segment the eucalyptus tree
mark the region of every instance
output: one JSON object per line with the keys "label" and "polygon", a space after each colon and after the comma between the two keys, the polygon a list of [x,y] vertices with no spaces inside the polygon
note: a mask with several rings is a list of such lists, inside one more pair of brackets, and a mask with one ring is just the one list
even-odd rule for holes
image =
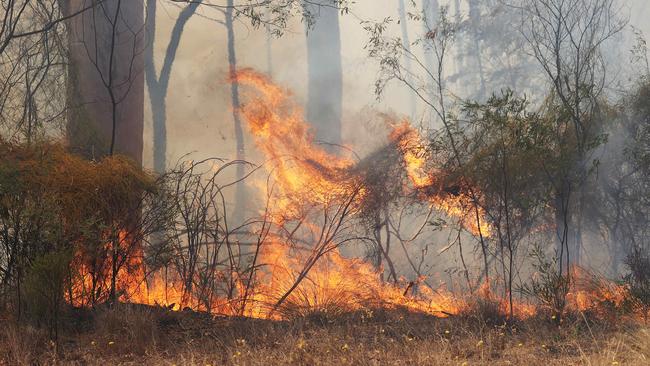
{"label": "eucalyptus tree", "polygon": [[532,53],[551,86],[552,93],[549,103],[549,111],[555,115],[559,142],[566,154],[567,163],[561,170],[548,174],[555,188],[555,206],[560,272],[565,265],[567,273],[571,262],[579,262],[582,245],[583,207],[585,203],[584,184],[593,166],[598,162],[590,153],[603,142],[605,137],[598,129],[599,121],[602,116],[600,100],[608,81],[602,54],[602,49],[606,41],[622,30],[627,21],[621,17],[617,0],[525,0],[511,5],[521,10],[522,16],[521,29]]}
{"label": "eucalyptus tree", "polygon": [[[343,86],[341,56],[341,46],[338,1],[325,0],[305,1],[303,5],[307,15],[310,19],[307,23],[308,100],[307,105],[307,118],[312,124],[316,138],[332,147],[339,145],[341,141],[342,100]],[[333,152],[338,149],[330,148]]]}

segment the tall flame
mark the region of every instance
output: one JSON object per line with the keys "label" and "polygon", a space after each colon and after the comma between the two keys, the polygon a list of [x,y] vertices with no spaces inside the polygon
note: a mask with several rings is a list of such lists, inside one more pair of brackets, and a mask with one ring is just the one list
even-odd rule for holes
{"label": "tall flame", "polygon": [[[149,304],[174,305],[175,310],[184,307],[230,315],[243,315],[261,318],[285,318],[311,311],[342,312],[380,307],[391,308],[400,307],[437,316],[455,315],[470,305],[464,298],[455,296],[444,288],[434,289],[426,285],[423,278],[410,282],[402,279],[393,284],[382,281],[380,270],[363,260],[341,256],[335,244],[320,253],[319,258],[306,273],[304,264],[314,258],[313,244],[297,247],[288,243],[279,235],[271,234],[260,248],[259,268],[250,281],[235,274],[215,273],[215,277],[228,275],[235,280],[238,294],[234,297],[202,299],[184,293],[180,282],[159,271],[145,280],[144,270],[131,271],[118,280],[124,291],[120,295],[120,300]],[[276,85],[267,77],[250,69],[243,69],[234,74],[233,79],[245,87],[245,102],[240,110],[258,149],[265,154],[267,170],[274,182],[271,222],[280,228],[286,221],[300,218],[305,207],[327,204],[345,197],[363,200],[363,186],[360,194],[353,194],[364,181],[355,171],[354,160],[331,153],[316,144],[300,109],[293,101],[289,92]],[[441,174],[427,165],[431,159],[420,133],[406,121],[393,126],[389,138],[402,160],[408,181],[405,188],[413,190],[418,198],[459,221],[464,228],[476,235],[490,236],[491,228],[484,211],[469,188],[445,189]],[[624,289],[617,288],[601,294],[576,289],[568,296],[573,307],[582,311],[598,305],[599,299],[616,302],[626,293]],[[81,300],[95,285],[88,277],[89,269],[80,252],[78,268],[83,275],[74,281],[74,305],[88,305]],[[523,318],[534,315],[536,308],[525,303],[515,303],[515,315]],[[501,310],[506,313],[507,303],[501,302]],[[142,261],[142,255],[137,255],[135,261]],[[120,244],[129,242],[120,237]],[[486,289],[484,297],[490,297]],[[280,300],[284,306],[278,308]]]}
{"label": "tall flame", "polygon": [[241,69],[234,75],[234,79],[242,85],[250,87],[245,90],[245,97],[247,101],[240,110],[248,124],[249,131],[254,138],[256,146],[265,156],[278,189],[277,202],[273,202],[277,210],[289,215],[306,203],[326,203],[333,197],[345,195],[350,193],[349,177],[346,172],[354,165],[352,160],[335,155],[316,145],[307,123],[303,117],[303,111],[293,101],[289,92],[276,85],[267,77],[250,69]]}

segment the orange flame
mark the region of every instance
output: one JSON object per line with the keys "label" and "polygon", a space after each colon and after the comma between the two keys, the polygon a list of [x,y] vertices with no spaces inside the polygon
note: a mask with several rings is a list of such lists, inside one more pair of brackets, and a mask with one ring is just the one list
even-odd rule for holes
{"label": "orange flame", "polygon": [[240,110],[248,124],[249,130],[259,150],[264,153],[271,167],[271,172],[279,190],[274,205],[277,211],[291,217],[296,217],[298,209],[307,203],[326,203],[334,197],[348,195],[350,191],[349,177],[346,171],[353,166],[353,161],[329,153],[315,144],[313,136],[309,130],[308,123],[304,120],[301,108],[294,103],[289,92],[276,85],[267,77],[250,69],[241,69],[233,77],[242,85],[252,87],[245,90],[246,103]]}
{"label": "orange flame", "polygon": [[407,122],[408,121],[404,121],[393,127],[390,138],[396,144],[402,155],[409,180],[424,199],[428,201],[436,208],[451,217],[458,219],[461,225],[471,233],[476,236],[490,237],[492,232],[491,226],[486,218],[485,210],[479,204],[474,204],[474,200],[465,191],[459,191],[454,194],[446,192],[434,176],[435,170],[429,168],[425,165],[430,158],[422,138],[416,129]]}
{"label": "orange flame", "polygon": [[[76,251],[72,264],[75,268],[71,285],[66,298],[72,305],[80,307],[93,305],[92,301],[99,302],[107,301],[114,280],[117,300],[124,301],[143,302],[142,294],[146,293],[146,286],[144,268],[142,261],[142,249],[134,244],[129,239],[127,233],[122,230],[117,235],[115,239],[106,243],[101,250],[105,252],[105,256],[97,255],[87,255],[81,250]],[[120,262],[126,257],[126,262],[119,265],[119,271],[113,273],[113,262],[114,258],[111,254],[115,251],[119,253],[116,260]]]}
{"label": "orange flame", "polygon": [[[135,270],[119,273],[120,300],[155,305],[173,305],[174,310],[186,307],[228,315],[243,315],[260,318],[286,318],[314,311],[332,313],[377,308],[404,308],[437,316],[457,314],[470,306],[466,299],[454,295],[441,286],[438,290],[426,285],[423,277],[410,283],[402,279],[396,283],[385,283],[381,277],[381,270],[359,259],[343,257],[334,245],[305,273],[304,265],[314,254],[308,244],[300,248],[285,242],[281,236],[271,234],[261,247],[258,269],[252,274],[252,283],[234,273],[215,273],[216,277],[229,275],[236,283],[237,293],[233,297],[203,298],[184,292],[181,282],[159,271],[145,279],[141,252],[132,259]],[[291,100],[289,92],[272,83],[269,78],[249,69],[237,71],[233,78],[249,89],[245,90],[246,103],[240,110],[259,149],[267,158],[267,167],[277,187],[273,197],[273,212],[270,218],[277,227],[289,220],[301,217],[305,206],[327,204],[333,200],[349,196],[361,178],[354,174],[354,161],[332,154],[316,145],[300,108]],[[462,226],[475,235],[490,236],[491,227],[482,208],[475,204],[464,188],[452,193],[445,190],[439,174],[427,165],[431,158],[418,131],[405,121],[394,126],[389,137],[401,155],[408,180],[405,188],[414,190],[418,198],[432,205],[449,216],[458,219]],[[570,306],[582,311],[596,306],[603,299],[619,304],[626,291],[621,288],[598,294],[575,287],[570,295]],[[90,268],[79,253],[76,265],[82,275],[74,281],[72,304],[85,307],[84,297],[97,286],[89,275]],[[512,308],[516,317],[525,318],[536,314],[537,306],[517,301]],[[485,284],[479,296],[489,299],[489,284]],[[500,299],[499,306],[504,314],[510,305]],[[128,245],[128,240],[120,234],[119,245]],[[363,193],[355,199],[363,200]],[[108,242],[106,250],[114,245]],[[110,264],[99,270],[106,271]],[[297,284],[299,276],[305,277]]]}

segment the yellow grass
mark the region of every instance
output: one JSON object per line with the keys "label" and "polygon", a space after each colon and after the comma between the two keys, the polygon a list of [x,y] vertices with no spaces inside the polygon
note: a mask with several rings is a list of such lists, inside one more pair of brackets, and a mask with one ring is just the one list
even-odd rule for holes
{"label": "yellow grass", "polygon": [[490,324],[470,315],[443,319],[397,311],[368,311],[340,316],[334,319],[314,317],[281,322],[248,319],[212,318],[204,314],[166,311],[143,307],[122,306],[111,310],[99,310],[82,315],[88,318],[65,330],[56,344],[47,340],[45,335],[31,327],[11,325],[0,330],[0,365],[57,364],[103,365],[108,364],[145,365],[438,365],[650,365],[650,328],[644,325],[623,320],[608,324],[593,322],[581,317],[566,321],[559,327],[550,319],[532,319],[508,325]]}

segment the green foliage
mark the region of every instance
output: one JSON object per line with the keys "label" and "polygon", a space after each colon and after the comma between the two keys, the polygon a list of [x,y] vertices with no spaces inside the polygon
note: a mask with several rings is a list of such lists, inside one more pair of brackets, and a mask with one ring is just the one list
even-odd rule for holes
{"label": "green foliage", "polygon": [[626,263],[630,272],[624,278],[624,282],[629,286],[630,294],[644,306],[649,307],[650,305],[650,254],[637,250],[628,256]]}
{"label": "green foliage", "polygon": [[24,302],[25,315],[31,320],[35,322],[39,325],[45,325],[50,331],[51,335],[56,335],[64,301],[64,293],[70,279],[70,271],[69,266],[72,256],[70,250],[48,253],[36,258],[30,267],[22,287]]}
{"label": "green foliage", "polygon": [[480,188],[484,201],[484,206],[494,219],[504,215],[503,208],[507,203],[511,218],[516,217],[519,225],[527,227],[538,214],[551,189],[544,176],[545,168],[554,147],[552,142],[553,134],[550,124],[537,114],[528,111],[527,99],[516,97],[512,91],[507,90],[498,95],[492,95],[484,105],[474,102],[464,104],[463,110],[470,132],[467,139],[468,160],[464,166],[463,175]]}
{"label": "green foliage", "polygon": [[[570,277],[561,273],[558,270],[557,255],[549,260],[543,251],[540,247],[536,247],[531,253],[531,257],[534,261],[532,265],[536,272],[528,283],[521,286],[519,290],[522,294],[535,298],[555,315],[562,314],[566,305],[566,298],[570,288]],[[561,318],[557,315],[556,320]]]}

